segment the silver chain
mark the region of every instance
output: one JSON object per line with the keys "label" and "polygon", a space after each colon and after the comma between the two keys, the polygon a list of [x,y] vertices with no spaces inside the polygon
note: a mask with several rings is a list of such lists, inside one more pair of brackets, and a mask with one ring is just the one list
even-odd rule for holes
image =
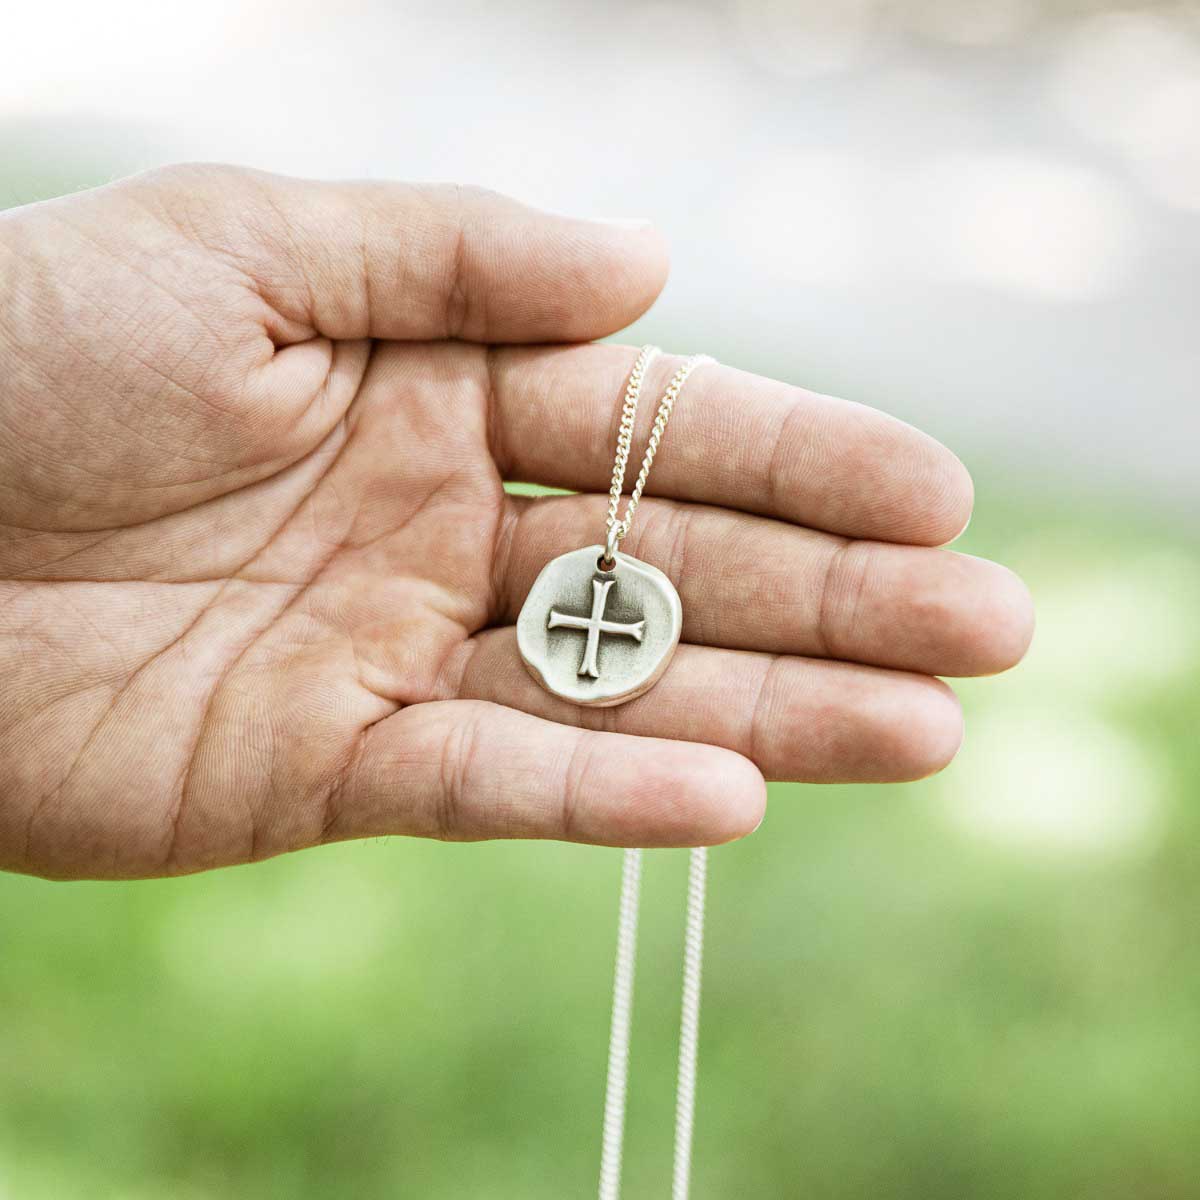
{"label": "silver chain", "polygon": [[[624,850],[618,926],[618,943],[614,979],[598,1200],[619,1200],[620,1195],[637,938],[642,855],[641,849]],[[707,849],[699,846],[690,851],[685,927],[684,963],[676,1095],[675,1129],[671,1200],[688,1200],[694,1123],[707,862]]]}
{"label": "silver chain", "polygon": [[647,368],[661,352],[657,346],[647,345],[642,347],[629,376],[618,434],[606,523],[607,532],[605,559],[611,561],[620,541],[628,534],[669,418],[685,382],[697,367],[714,361],[709,355],[696,355],[686,358],[671,378],[660,401],[640,470],[627,504],[624,517],[619,519],[618,514],[641,390]]}
{"label": "silver chain", "polygon": [[[641,849],[628,849],[624,852],[602,1139],[599,1200],[619,1200],[627,1093],[642,856]],[[684,957],[671,1200],[688,1200],[694,1121],[707,860],[706,847],[691,850],[685,923]],[[629,375],[620,423],[607,518],[606,550],[601,568],[613,563],[619,541],[628,534],[664,431],[684,383],[695,368],[715,360],[703,354],[685,359],[666,387],[652,427],[645,455],[623,519],[617,518],[641,388],[649,364],[662,352],[651,344],[642,348]]]}

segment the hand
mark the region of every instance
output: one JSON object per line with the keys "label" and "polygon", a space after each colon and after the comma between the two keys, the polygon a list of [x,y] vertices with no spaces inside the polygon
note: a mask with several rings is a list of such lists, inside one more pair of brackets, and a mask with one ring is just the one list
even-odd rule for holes
{"label": "hand", "polygon": [[[496,195],[449,187],[314,184],[219,167],[175,168],[0,216],[0,867],[59,877],[128,877],[196,871],[344,838],[396,833],[452,838],[543,837],[643,846],[715,843],[752,831],[764,811],[764,777],[818,781],[911,779],[942,768],[960,744],[961,718],[952,691],[932,676],[996,672],[1020,659],[1031,633],[1028,593],[1003,567],[938,549],[967,523],[972,487],[959,461],[929,438],[880,413],[720,366],[697,371],[675,412],[626,550],[666,570],[684,601],[683,645],[658,686],[619,709],[581,710],[543,693],[519,663],[512,626],[529,585],[549,557],[600,539],[621,395],[634,350],[578,343],[619,330],[647,308],[665,281],[665,249],[652,229],[542,215]],[[506,478],[570,488],[585,494],[536,499],[506,495]],[[651,372],[633,456],[638,456],[670,358]]]}

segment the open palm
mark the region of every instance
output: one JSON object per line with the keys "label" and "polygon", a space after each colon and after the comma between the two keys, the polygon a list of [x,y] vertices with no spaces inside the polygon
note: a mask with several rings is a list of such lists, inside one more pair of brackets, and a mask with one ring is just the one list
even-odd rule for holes
{"label": "open palm", "polygon": [[[1032,619],[1021,583],[996,565],[933,548],[957,535],[970,514],[971,483],[955,458],[927,437],[877,412],[720,367],[696,373],[672,421],[627,550],[670,574],[683,597],[683,644],[660,684],[617,710],[580,710],[541,691],[520,665],[512,626],[529,585],[549,557],[602,539],[605,492],[631,347],[578,344],[624,327],[651,303],[665,279],[665,252],[651,228],[547,216],[492,194],[455,188],[311,184],[225,168],[175,168],[0,217],[0,866],[55,876],[149,876],[241,862],[333,839],[397,832],[452,838],[555,837],[615,844],[702,844],[739,836],[761,819],[764,776],[821,781],[911,779],[946,764],[962,736],[956,701],[934,674],[975,674],[1011,666],[1026,648]],[[508,478],[579,491],[538,500],[505,493]],[[646,390],[672,372],[666,358]]]}

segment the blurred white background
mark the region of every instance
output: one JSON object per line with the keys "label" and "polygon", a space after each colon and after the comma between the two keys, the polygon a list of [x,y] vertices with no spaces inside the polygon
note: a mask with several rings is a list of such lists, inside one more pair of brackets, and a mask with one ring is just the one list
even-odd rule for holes
{"label": "blurred white background", "polygon": [[295,174],[453,180],[491,185],[548,208],[590,215],[654,217],[675,246],[672,284],[643,330],[680,350],[705,349],[732,362],[884,407],[922,425],[1032,494],[1081,483],[1193,512],[1200,508],[1197,330],[1200,326],[1200,5],[1011,0],[733,0],[704,3],[404,3],[259,0],[181,4],[148,0],[7,5],[0,48],[0,141],[10,174],[57,178],[64,189],[173,159],[222,159]]}

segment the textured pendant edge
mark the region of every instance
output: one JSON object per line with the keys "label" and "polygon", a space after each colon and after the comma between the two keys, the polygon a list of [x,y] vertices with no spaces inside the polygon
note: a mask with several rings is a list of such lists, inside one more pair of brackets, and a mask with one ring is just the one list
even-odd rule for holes
{"label": "textured pendant edge", "polygon": [[529,655],[522,636],[521,618],[529,596],[534,593],[543,577],[560,557],[585,553],[594,554],[598,564],[605,551],[604,545],[596,544],[554,556],[544,565],[528,591],[516,624],[518,652],[526,671],[545,692],[565,702],[584,708],[609,708],[625,704],[645,694],[660,680],[674,658],[682,634],[682,603],[675,585],[665,573],[652,564],[619,551],[616,555],[618,564],[625,563],[665,585],[664,594],[667,598],[671,614],[670,643],[652,674],[631,688],[619,694],[595,699],[566,694],[550,684]]}

